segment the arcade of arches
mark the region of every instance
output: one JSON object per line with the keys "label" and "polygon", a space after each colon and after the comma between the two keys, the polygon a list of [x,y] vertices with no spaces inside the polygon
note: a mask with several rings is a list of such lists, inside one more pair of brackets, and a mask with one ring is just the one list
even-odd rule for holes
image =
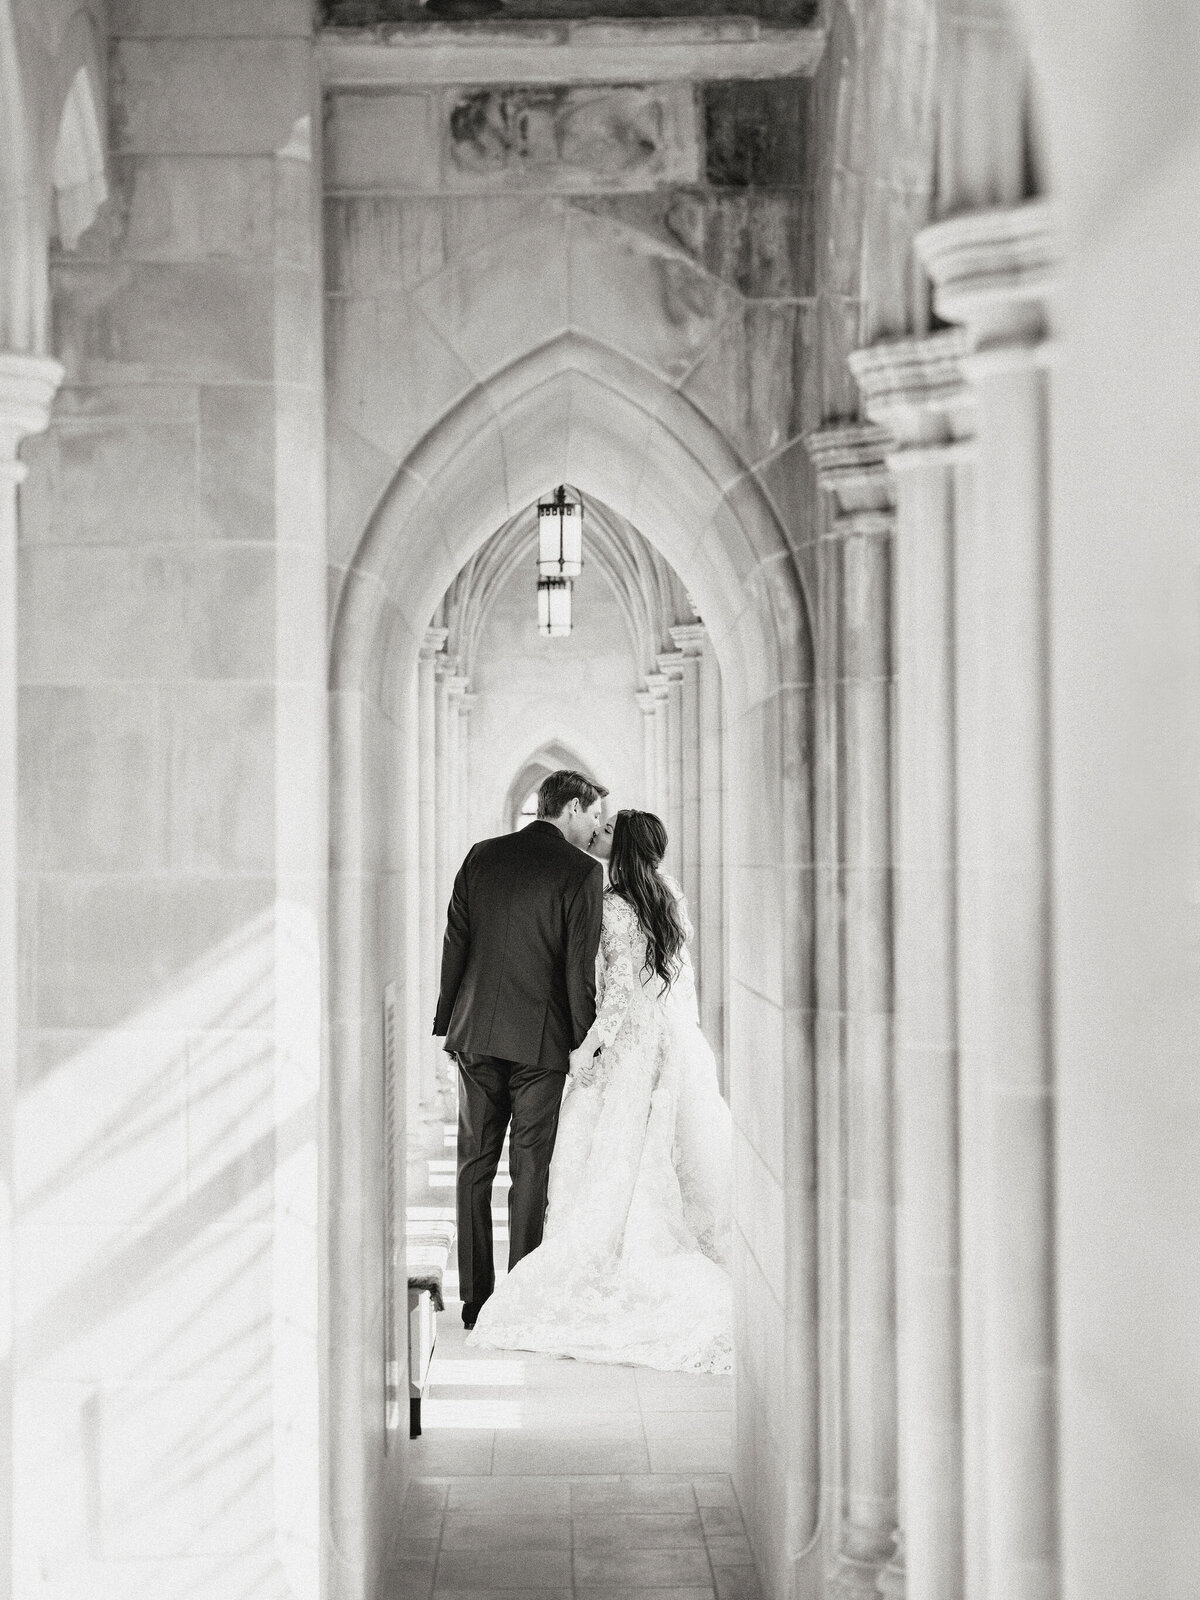
{"label": "arcade of arches", "polygon": [[[701,1002],[735,1120],[736,1370],[731,1475],[754,1563],[693,1592],[785,1600],[1191,1600],[1200,1469],[1197,1126],[1200,610],[1196,607],[1200,28],[1173,0],[761,0],[728,17],[706,0],[512,0],[329,0],[0,0],[0,1259],[5,1263],[0,1374],[0,1600],[392,1600],[391,1545],[417,1455],[385,1403],[405,1329],[388,1254],[403,1156],[437,1149],[447,1097],[428,1030],[441,905],[465,842],[512,825],[541,773],[567,759],[664,817],[696,921]],[[587,502],[585,565],[569,640],[533,632],[534,504],[563,481]]]}

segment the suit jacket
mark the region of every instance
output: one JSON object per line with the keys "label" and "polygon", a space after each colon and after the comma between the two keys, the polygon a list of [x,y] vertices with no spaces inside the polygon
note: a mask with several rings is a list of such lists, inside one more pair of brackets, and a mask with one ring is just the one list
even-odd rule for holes
{"label": "suit jacket", "polygon": [[595,962],[600,937],[603,900],[603,872],[598,862],[570,843],[552,823],[537,820],[516,833],[483,841],[471,847],[456,877],[448,911],[434,1036],[445,1036],[447,1051],[489,1056],[566,1072],[569,1052],[580,1044],[595,1018]]}

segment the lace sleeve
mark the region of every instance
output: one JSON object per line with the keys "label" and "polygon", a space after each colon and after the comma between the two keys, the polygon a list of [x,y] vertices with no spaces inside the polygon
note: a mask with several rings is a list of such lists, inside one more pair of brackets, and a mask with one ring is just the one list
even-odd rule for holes
{"label": "lace sleeve", "polygon": [[609,1048],[617,1037],[631,1002],[635,981],[629,933],[633,912],[619,896],[611,893],[605,896],[601,938],[601,950],[604,968],[604,994],[596,1019],[596,1028],[599,1047]]}

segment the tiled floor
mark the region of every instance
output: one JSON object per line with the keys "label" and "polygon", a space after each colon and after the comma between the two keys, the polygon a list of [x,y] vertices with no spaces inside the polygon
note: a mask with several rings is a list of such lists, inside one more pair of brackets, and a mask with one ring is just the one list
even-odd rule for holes
{"label": "tiled floor", "polygon": [[[439,1329],[431,1388],[424,1404],[424,1434],[412,1444],[414,1475],[391,1560],[385,1600],[517,1600],[625,1600],[760,1600],[758,1583],[730,1479],[731,1387],[730,1379],[580,1363],[524,1353],[467,1348],[457,1301],[449,1298]],[[410,1201],[438,1207],[450,1203],[441,1162],[432,1162],[428,1180],[410,1185]],[[497,1243],[503,1253],[503,1186],[497,1185]]]}

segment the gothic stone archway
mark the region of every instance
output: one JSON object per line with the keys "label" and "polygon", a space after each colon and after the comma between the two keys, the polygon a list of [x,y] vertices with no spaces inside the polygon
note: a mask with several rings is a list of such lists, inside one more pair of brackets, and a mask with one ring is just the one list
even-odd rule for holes
{"label": "gothic stone archway", "polygon": [[331,1077],[328,1105],[330,1370],[327,1376],[333,1449],[327,1469],[336,1593],[356,1593],[376,1569],[383,1508],[397,1485],[384,1477],[383,1406],[369,1403],[384,1387],[362,1381],[376,1363],[383,1274],[370,1271],[382,1248],[374,1112],[381,1102],[379,1020],[384,983],[395,981],[400,1005],[411,1004],[402,951],[404,882],[401,835],[409,683],[428,616],[457,571],[491,533],[550,482],[567,478],[632,521],[675,567],[705,616],[726,687],[732,813],[731,1086],[736,1133],[737,1472],[759,1557],[782,1593],[790,1557],[806,1547],[816,1526],[818,1489],[818,1385],[811,1012],[811,636],[800,582],[769,501],[720,433],[686,400],[624,356],[568,333],[509,366],[446,415],[409,456],[372,519],[345,576],[332,642]]}

